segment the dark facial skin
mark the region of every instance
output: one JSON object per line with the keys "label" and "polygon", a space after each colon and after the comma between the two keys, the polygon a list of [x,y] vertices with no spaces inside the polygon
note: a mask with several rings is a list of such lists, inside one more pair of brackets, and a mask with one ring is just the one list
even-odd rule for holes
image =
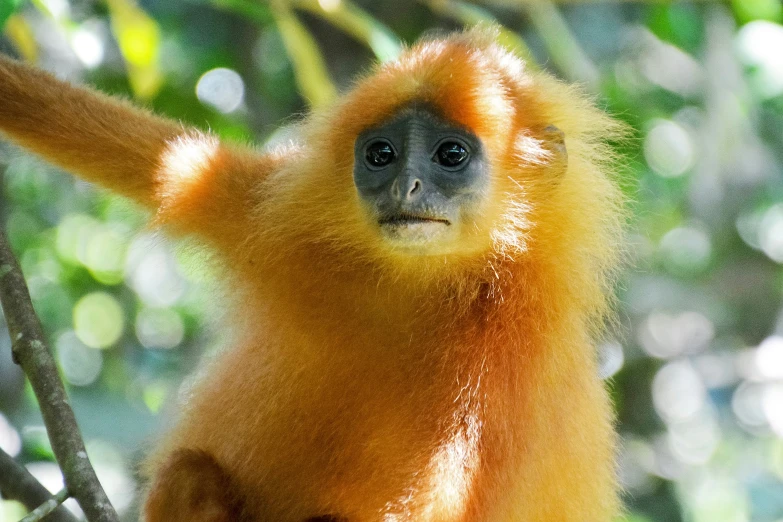
{"label": "dark facial skin", "polygon": [[469,131],[441,118],[429,110],[418,108],[405,109],[396,117],[360,134],[355,141],[354,180],[360,197],[368,207],[384,235],[391,239],[407,243],[421,243],[450,234],[448,229],[460,225],[465,212],[485,194],[489,183],[489,172],[481,141]]}

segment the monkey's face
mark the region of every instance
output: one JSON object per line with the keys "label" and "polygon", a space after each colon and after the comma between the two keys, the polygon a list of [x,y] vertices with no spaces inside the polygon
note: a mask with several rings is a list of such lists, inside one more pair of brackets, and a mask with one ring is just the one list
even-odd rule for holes
{"label": "monkey's face", "polygon": [[431,254],[458,251],[465,231],[472,226],[487,196],[489,184],[489,171],[481,141],[471,132],[439,117],[430,111],[418,107],[401,111],[395,118],[364,131],[357,137],[354,147],[354,181],[368,218],[386,243],[398,250],[413,254]]}

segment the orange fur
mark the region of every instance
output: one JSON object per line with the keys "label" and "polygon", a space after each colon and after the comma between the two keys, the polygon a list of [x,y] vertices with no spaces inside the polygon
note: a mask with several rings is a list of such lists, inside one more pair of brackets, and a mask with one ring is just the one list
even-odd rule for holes
{"label": "orange fur", "polygon": [[[199,473],[182,473],[175,463],[182,451],[196,451],[213,459],[218,477],[227,476],[248,520],[294,522],[331,516],[349,521],[605,522],[617,512],[612,415],[607,393],[597,376],[594,342],[610,310],[611,284],[621,238],[622,197],[611,177],[611,154],[605,143],[621,135],[623,129],[575,90],[542,73],[526,71],[522,62],[495,44],[492,30],[476,30],[415,45],[393,63],[381,65],[332,108],[313,115],[301,125],[300,141],[262,155],[229,147],[88,91],[64,85],[43,74],[6,61],[0,62],[0,126],[9,136],[54,161],[155,208],[159,223],[202,236],[223,259],[234,307],[234,347],[218,356],[191,396],[178,423],[149,462],[149,472],[156,475],[146,515],[148,521],[212,520],[196,510],[175,516],[161,505],[188,505],[188,492],[201,490]],[[362,216],[352,178],[354,137],[411,103],[427,103],[449,119],[470,128],[481,138],[491,163],[491,198],[475,214],[456,251],[414,256],[389,248]],[[557,165],[544,129],[552,123],[565,132],[568,166]]]}

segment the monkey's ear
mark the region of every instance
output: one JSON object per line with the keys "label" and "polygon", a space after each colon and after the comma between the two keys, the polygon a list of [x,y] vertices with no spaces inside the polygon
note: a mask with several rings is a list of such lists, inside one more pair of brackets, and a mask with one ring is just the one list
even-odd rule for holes
{"label": "monkey's ear", "polygon": [[565,137],[564,132],[554,125],[549,125],[543,129],[543,140],[547,149],[552,152],[553,155],[552,166],[557,166],[565,169],[568,163],[568,156],[565,141]]}

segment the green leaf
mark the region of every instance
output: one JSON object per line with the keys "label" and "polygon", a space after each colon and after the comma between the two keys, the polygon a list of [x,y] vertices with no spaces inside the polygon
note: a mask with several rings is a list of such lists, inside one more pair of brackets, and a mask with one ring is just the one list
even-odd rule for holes
{"label": "green leaf", "polygon": [[0,29],[4,28],[6,23],[11,16],[16,12],[23,2],[25,0],[0,0]]}
{"label": "green leaf", "polygon": [[734,11],[741,22],[746,22],[759,19],[780,22],[783,18],[783,5],[780,0],[732,0],[732,4]]}
{"label": "green leaf", "polygon": [[235,12],[244,16],[249,19],[261,24],[265,25],[273,22],[273,20],[269,7],[263,4],[254,2],[247,0],[212,0],[211,4],[216,7],[222,9]]}
{"label": "green leaf", "polygon": [[32,63],[36,63],[38,56],[38,46],[32,29],[27,21],[22,15],[17,13],[12,15],[6,20],[4,30],[4,35],[12,44],[20,56],[26,61]]}
{"label": "green leaf", "polygon": [[111,26],[128,69],[129,80],[135,95],[144,99],[152,98],[159,90],[163,82],[162,74],[159,67],[159,60],[161,37],[161,32],[157,22],[148,15],[132,0],[107,0],[111,19]]}
{"label": "green leaf", "polygon": [[297,84],[300,92],[313,107],[319,107],[327,104],[336,98],[337,92],[328,72],[323,56],[317,43],[310,33],[289,8],[281,3],[274,6],[273,13],[287,52],[292,63]]}

